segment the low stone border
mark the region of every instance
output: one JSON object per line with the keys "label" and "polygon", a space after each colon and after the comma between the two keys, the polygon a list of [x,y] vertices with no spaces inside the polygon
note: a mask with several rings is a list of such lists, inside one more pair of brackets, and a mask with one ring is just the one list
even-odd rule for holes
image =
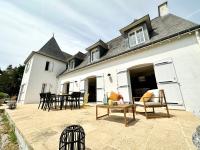
{"label": "low stone border", "polygon": [[9,115],[6,110],[4,112],[7,117],[9,121],[11,126],[15,132],[16,138],[17,136],[17,141],[19,145],[19,149],[22,150],[33,150],[33,148],[28,142],[21,132],[20,131],[16,126],[15,124]]}

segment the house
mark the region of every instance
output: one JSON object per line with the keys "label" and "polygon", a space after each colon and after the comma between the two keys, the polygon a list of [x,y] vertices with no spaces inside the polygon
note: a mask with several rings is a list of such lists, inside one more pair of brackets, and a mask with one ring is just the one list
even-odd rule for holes
{"label": "house", "polygon": [[22,103],[39,103],[39,93],[49,91],[53,93],[69,93],[75,91],[87,92],[90,94],[89,98],[89,102],[93,102],[102,101],[104,96],[108,92],[115,91],[122,94],[126,102],[132,102],[132,96],[141,96],[146,90],[160,88],[164,89],[168,103],[182,106],[185,110],[190,111],[196,114],[200,114],[200,103],[199,98],[200,84],[200,25],[196,24],[192,22],[169,13],[167,1],[158,7],[159,16],[153,19],[148,15],[134,21],[120,30],[121,35],[107,42],[100,40],[88,47],[85,54],[80,52],[73,56],[61,51],[53,36],[38,52],[32,52],[25,61],[26,66],[19,94],[18,101]]}

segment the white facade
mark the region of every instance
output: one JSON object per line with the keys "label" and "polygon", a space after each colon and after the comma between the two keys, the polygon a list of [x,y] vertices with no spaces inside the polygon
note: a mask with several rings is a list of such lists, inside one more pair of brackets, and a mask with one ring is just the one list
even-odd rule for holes
{"label": "white facade", "polygon": [[[57,83],[58,81],[57,76],[61,73],[66,69],[66,65],[65,63],[51,58],[46,56],[35,53],[29,60],[27,63],[31,62],[30,63],[30,67],[28,71],[26,73],[26,67],[25,69],[23,77],[19,94],[18,101],[20,103],[39,103],[41,90],[42,90],[42,84],[46,84],[45,92],[47,92],[56,93],[57,89]],[[49,71],[45,71],[45,66],[47,61],[50,62]],[[22,85],[24,85],[24,87],[22,90]]]}
{"label": "white facade", "polygon": [[[199,68],[200,64],[200,47],[198,34],[193,32],[192,34],[188,34],[181,37],[174,38],[171,40],[166,41],[162,43],[135,51],[130,52],[125,54],[88,67],[80,69],[76,71],[59,76],[59,84],[57,92],[62,92],[62,85],[67,82],[70,82],[70,91],[79,91],[83,87],[87,88],[82,81],[87,79],[89,77],[96,76],[97,84],[97,101],[102,101],[103,97],[106,92],[114,91],[118,92],[122,94],[126,102],[130,102],[132,99],[132,95],[130,91],[131,86],[130,85],[129,69],[132,68],[142,66],[142,65],[153,64],[157,82],[158,88],[164,89],[166,94],[167,100],[170,102],[176,102],[185,106],[185,109],[192,112],[196,114],[200,114],[200,103],[198,94],[200,90],[200,70]],[[167,79],[171,79],[169,83],[162,84],[161,80]],[[169,64],[161,67],[157,65],[158,63]],[[110,74],[112,79],[108,78],[108,74]]]}
{"label": "white facade", "polygon": [[[147,15],[133,22],[120,30],[122,35],[106,43],[101,40],[86,49],[88,52],[84,54],[77,53],[77,55],[72,56],[61,51],[53,36],[38,52],[36,52],[26,59],[28,59],[22,81],[18,99],[19,103],[38,103],[40,99],[40,92],[63,93],[70,93],[75,91],[90,92],[90,96],[97,101],[102,102],[105,95],[112,91],[120,93],[123,97],[125,102],[132,102],[132,97],[135,96],[133,90],[137,90],[136,84],[134,76],[139,69],[146,73],[149,68],[153,73],[153,86],[159,89],[164,89],[167,102],[183,106],[187,110],[200,115],[200,102],[198,94],[200,90],[200,63],[200,37],[199,26],[191,22],[172,15],[168,15],[167,3],[159,6],[159,17],[152,20]],[[45,71],[45,65],[48,60],[50,67],[49,71]],[[143,80],[147,77],[141,75],[136,78]],[[52,58],[59,58],[60,61]],[[148,81],[148,86],[152,83]],[[66,70],[66,65],[69,68]]]}

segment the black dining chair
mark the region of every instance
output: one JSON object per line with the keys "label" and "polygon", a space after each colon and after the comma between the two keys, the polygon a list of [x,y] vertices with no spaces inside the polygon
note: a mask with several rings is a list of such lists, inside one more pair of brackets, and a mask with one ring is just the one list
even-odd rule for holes
{"label": "black dining chair", "polygon": [[44,108],[42,109],[46,110],[48,107],[48,110],[49,112],[53,104],[53,99],[51,93],[49,92],[50,93],[46,93],[45,100]]}
{"label": "black dining chair", "polygon": [[60,103],[59,96],[58,96],[55,94],[51,94],[52,106],[54,106],[55,109],[57,109],[57,106],[61,104]]}
{"label": "black dining chair", "polygon": [[38,108],[39,110],[40,106],[41,104],[41,109],[43,109],[45,101],[45,93],[40,93],[40,100]]}
{"label": "black dining chair", "polygon": [[80,109],[80,98],[81,92],[73,92],[70,97],[68,101],[69,101],[70,105],[71,110],[72,108],[76,108],[79,107]]}

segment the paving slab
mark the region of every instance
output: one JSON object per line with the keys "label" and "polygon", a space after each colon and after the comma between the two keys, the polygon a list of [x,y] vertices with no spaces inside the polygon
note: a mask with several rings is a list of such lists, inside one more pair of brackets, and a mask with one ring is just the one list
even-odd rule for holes
{"label": "paving slab", "polygon": [[[136,121],[130,123],[128,127],[124,127],[123,113],[111,113],[111,116],[96,121],[95,114],[95,106],[90,106],[80,109],[72,110],[68,109],[64,110],[54,110],[49,112],[37,109],[38,105],[32,104],[27,104],[25,105],[20,105],[14,110],[5,109],[6,111],[15,125],[26,140],[35,150],[57,150],[58,148],[60,134],[66,126],[73,124],[80,124],[84,128],[86,135],[86,145],[87,149],[98,150],[161,150],[178,150],[176,149],[185,150],[191,150],[196,149],[192,143],[192,135],[195,131],[196,127],[200,124],[200,118],[196,117],[192,113],[181,110],[170,110],[171,117],[169,118],[159,116],[166,113],[166,109],[155,109],[159,114],[156,118],[150,119],[145,118],[144,114],[140,113],[136,113]],[[100,113],[105,113],[106,109],[100,109]],[[126,116],[132,117],[131,113]],[[140,111],[144,109],[136,109]]]}

